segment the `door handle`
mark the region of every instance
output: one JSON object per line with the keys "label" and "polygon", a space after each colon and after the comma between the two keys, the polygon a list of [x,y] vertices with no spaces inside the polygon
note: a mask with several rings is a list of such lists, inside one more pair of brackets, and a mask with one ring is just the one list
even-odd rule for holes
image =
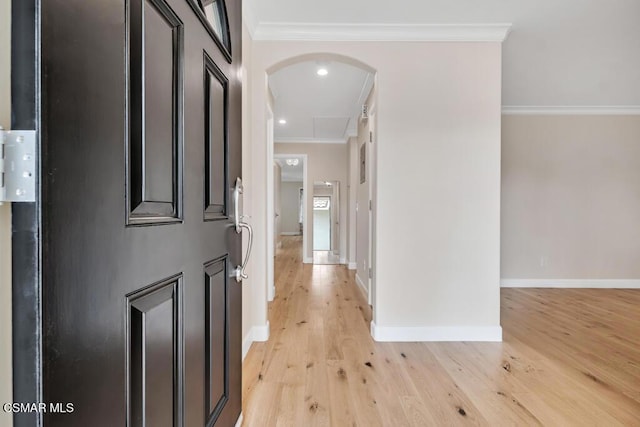
{"label": "door handle", "polygon": [[234,210],[234,220],[235,230],[237,234],[241,233],[241,227],[240,225],[241,219],[239,211],[240,197],[243,191],[242,181],[240,177],[237,177],[235,185],[233,192]]}
{"label": "door handle", "polygon": [[245,272],[246,267],[250,257],[253,241],[253,231],[251,225],[241,220],[245,218],[239,214],[239,206],[240,196],[243,192],[242,180],[238,176],[236,183],[233,194],[234,200],[234,220],[235,230],[237,234],[241,234],[243,229],[246,229],[248,233],[248,246],[246,255],[241,265],[239,265],[234,269],[233,276],[239,284],[243,280],[248,278],[248,276]]}
{"label": "door handle", "polygon": [[234,273],[236,280],[238,283],[243,280],[248,278],[248,276],[245,272],[246,267],[250,257],[252,247],[253,239],[253,231],[251,225],[245,222],[239,222],[240,232],[241,234],[242,229],[246,229],[248,233],[248,245],[247,252],[243,261],[242,265],[236,267]]}

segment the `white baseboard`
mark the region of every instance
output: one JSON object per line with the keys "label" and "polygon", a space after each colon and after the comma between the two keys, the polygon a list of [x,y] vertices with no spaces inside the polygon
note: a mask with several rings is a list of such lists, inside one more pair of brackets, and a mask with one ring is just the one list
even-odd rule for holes
{"label": "white baseboard", "polygon": [[303,262],[305,264],[313,264],[313,258],[311,257],[304,257]]}
{"label": "white baseboard", "polygon": [[508,288],[579,288],[620,289],[640,289],[640,279],[503,279],[500,281],[501,287]]}
{"label": "white baseboard", "polygon": [[251,329],[253,329],[253,339],[254,341],[263,342],[268,341],[270,333],[270,324],[267,320],[266,325],[260,326],[255,326]]}
{"label": "white baseboard", "polygon": [[360,278],[356,272],[355,278],[356,282],[363,292],[366,298],[367,297],[368,299],[368,288]]}
{"label": "white baseboard", "polygon": [[244,360],[253,342],[263,342],[269,339],[270,330],[270,326],[268,320],[267,324],[263,326],[255,326],[251,328],[243,340],[242,349],[242,360]]}
{"label": "white baseboard", "polygon": [[631,105],[627,106],[502,106],[502,114],[507,115],[640,115],[640,105]]}
{"label": "white baseboard", "polygon": [[302,234],[299,232],[281,232],[280,235],[283,236],[299,236]]}
{"label": "white baseboard", "polygon": [[372,320],[371,325],[371,335],[375,341],[384,342],[439,342],[462,341],[491,342],[502,342],[502,329],[500,326],[488,327],[384,327],[377,326]]}
{"label": "white baseboard", "polygon": [[349,262],[348,265],[348,269],[351,270],[356,270],[357,268],[357,263],[355,262]]}
{"label": "white baseboard", "polygon": [[340,258],[339,262],[343,265],[347,263],[346,260],[346,258]]}
{"label": "white baseboard", "polygon": [[242,426],[243,418],[243,413],[241,412],[235,425],[235,427],[240,427]]}
{"label": "white baseboard", "polygon": [[269,285],[267,298],[268,302],[272,302],[274,300],[275,296],[276,290],[275,286],[270,286]]}

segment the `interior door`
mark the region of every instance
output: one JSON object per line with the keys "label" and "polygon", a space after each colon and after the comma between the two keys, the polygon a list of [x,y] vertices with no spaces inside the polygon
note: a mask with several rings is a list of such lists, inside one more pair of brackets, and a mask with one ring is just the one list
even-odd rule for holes
{"label": "interior door", "polygon": [[[233,269],[241,263],[241,239],[234,224],[233,187],[241,172],[241,83],[238,76],[241,59],[241,0],[49,0],[41,2],[40,75],[40,115],[34,117],[41,139],[41,198],[35,224],[41,268],[37,270],[42,301],[40,382],[43,402],[64,405],[38,414],[47,426],[234,426],[241,409],[241,284],[236,282]],[[23,268],[38,268],[25,260]],[[22,77],[14,73],[15,87]]]}

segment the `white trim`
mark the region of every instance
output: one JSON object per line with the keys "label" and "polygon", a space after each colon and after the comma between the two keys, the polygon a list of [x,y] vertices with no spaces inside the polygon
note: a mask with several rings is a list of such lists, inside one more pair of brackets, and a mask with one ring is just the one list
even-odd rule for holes
{"label": "white trim", "polygon": [[252,7],[250,6],[248,1],[244,1],[242,5],[242,19],[252,39],[254,39],[255,32],[258,22]]}
{"label": "white trim", "polygon": [[611,289],[640,289],[640,279],[503,279],[500,281],[501,287],[510,288],[588,288]]}
{"label": "white trim", "polygon": [[[300,155],[303,161],[303,204],[302,208],[303,240],[302,257],[308,256],[308,240],[313,236],[309,236],[308,223],[308,217],[309,213],[307,212],[308,208],[310,193],[311,191],[311,198],[313,193],[313,189],[310,190],[309,179],[309,167],[308,154]],[[311,263],[313,263],[313,257],[311,256]]]}
{"label": "white trim", "polygon": [[346,263],[346,258],[340,258],[339,261],[340,264],[345,265]]}
{"label": "white trim", "polygon": [[369,295],[367,287],[365,285],[356,272],[355,279],[357,284],[361,289],[364,295],[368,298]]}
{"label": "white trim", "polygon": [[511,29],[511,23],[482,24],[398,24],[376,23],[298,23],[276,22],[261,22],[256,25],[252,34],[254,40],[287,40],[310,41],[424,41],[447,42],[504,42]]}
{"label": "white trim", "polygon": [[242,347],[242,360],[244,361],[245,358],[250,349],[253,342],[261,342],[268,341],[270,333],[270,325],[268,320],[265,326],[255,326],[251,328],[243,340]]}
{"label": "white trim", "polygon": [[[281,232],[280,235],[283,236],[299,236],[302,234],[299,232]],[[292,182],[300,182],[298,181],[289,181]]]}
{"label": "white trim", "polygon": [[351,270],[356,270],[357,268],[357,263],[355,262],[349,262],[348,265],[348,269]]}
{"label": "white trim", "polygon": [[371,325],[371,334],[374,340],[380,342],[438,342],[461,341],[496,342],[502,342],[502,328],[499,326],[471,327],[456,326],[450,327],[445,326],[441,327],[383,327],[377,326],[372,320]]}
{"label": "white trim", "polygon": [[640,105],[631,105],[627,106],[502,106],[502,114],[507,115],[640,115]]}
{"label": "white trim", "polygon": [[273,301],[275,297],[275,265],[274,263],[276,239],[275,226],[275,182],[274,169],[275,159],[274,155],[275,147],[273,140],[275,133],[275,129],[274,125],[275,117],[272,108],[272,104],[268,102],[266,107],[267,111],[267,119],[265,125],[266,129],[267,151],[267,160],[268,164],[266,172],[267,177],[266,181],[267,189],[266,209],[267,213],[267,243],[266,252],[267,260],[266,264],[267,268],[267,279],[266,284],[267,298],[267,302]]}
{"label": "white trim", "polygon": [[255,326],[251,329],[253,329],[253,339],[254,341],[263,342],[268,341],[270,334],[270,324],[268,320],[267,319],[266,325],[259,326]]}
{"label": "white trim", "polygon": [[303,264],[313,264],[314,262],[313,263],[313,258],[311,257],[304,257],[303,260]]}
{"label": "white trim", "polygon": [[349,138],[337,139],[328,139],[305,137],[277,137],[274,139],[274,143],[305,143],[328,144],[346,144]]}
{"label": "white trim", "polygon": [[235,427],[240,427],[242,426],[243,418],[243,413],[241,412],[239,416],[235,425]]}

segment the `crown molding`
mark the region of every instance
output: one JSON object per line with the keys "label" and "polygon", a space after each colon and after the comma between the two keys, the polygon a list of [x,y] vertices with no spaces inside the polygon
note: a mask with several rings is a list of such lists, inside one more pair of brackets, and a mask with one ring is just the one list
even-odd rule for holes
{"label": "crown molding", "polygon": [[328,144],[346,144],[349,138],[337,139],[324,139],[320,138],[298,137],[276,137],[274,140],[275,143],[305,143]]}
{"label": "crown molding", "polygon": [[297,23],[275,22],[249,22],[254,17],[249,13],[245,13],[247,25],[253,24],[252,38],[256,40],[289,41],[422,41],[445,42],[503,42],[509,33],[512,25],[508,23],[488,24],[395,24],[373,23]]}
{"label": "crown molding", "polygon": [[628,106],[502,106],[502,114],[507,115],[640,115],[640,105],[632,105]]}

